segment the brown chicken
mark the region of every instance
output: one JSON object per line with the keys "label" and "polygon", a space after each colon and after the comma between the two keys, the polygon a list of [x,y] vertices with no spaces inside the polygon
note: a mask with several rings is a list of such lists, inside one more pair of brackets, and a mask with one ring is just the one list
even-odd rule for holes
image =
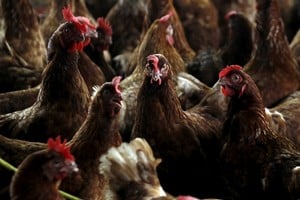
{"label": "brown chicken", "polygon": [[[110,147],[120,145],[122,141],[119,131],[119,120],[121,105],[121,94],[119,88],[119,84],[121,77],[115,77],[111,82],[107,82],[100,86],[95,87],[95,89],[89,109],[88,115],[82,125],[71,140],[67,144],[70,148],[70,150],[76,159],[81,177],[73,176],[63,180],[61,187],[62,189],[81,198],[88,199],[102,199],[102,190],[106,183],[102,175],[98,174],[99,157],[107,151]],[[31,153],[41,149],[46,149],[45,144],[36,142],[30,142],[18,140],[14,140],[1,136],[0,139],[1,143],[0,148],[0,157],[6,160],[12,164],[17,165],[21,162],[24,157]],[[7,171],[1,170],[1,177],[7,177],[6,179],[2,179],[2,182],[10,180],[7,176]]]}
{"label": "brown chicken", "polygon": [[227,117],[223,127],[223,135],[225,142],[220,156],[222,161],[222,165],[227,182],[232,195],[232,199],[241,199],[245,200],[250,199],[299,199],[300,195],[299,178],[300,154],[290,140],[273,131],[269,125],[266,117],[264,104],[258,88],[255,84],[254,80],[237,65],[233,65],[223,69],[219,75],[220,79],[219,81],[224,95],[230,97],[230,100],[228,108]]}
{"label": "brown chicken", "polygon": [[150,146],[146,140],[141,138],[136,138],[128,143],[123,143],[118,147],[113,147],[109,149],[107,153],[101,156],[100,160],[101,162],[99,168],[100,172],[104,175],[109,182],[109,186],[106,199],[115,200],[121,199],[132,200],[145,200],[149,199],[170,200],[200,200],[189,196],[179,196],[176,198],[168,194],[164,190],[160,184],[157,174],[156,169],[162,159],[156,159]]}
{"label": "brown chicken", "polygon": [[284,29],[284,25],[281,18],[277,0],[257,0],[256,28],[255,37],[255,45],[254,54],[248,63],[244,66],[244,70],[251,76],[260,90],[264,103],[266,107],[272,107],[280,100],[299,89],[299,83],[300,77],[299,72],[299,68],[291,52]]}
{"label": "brown chicken", "polygon": [[174,0],[174,5],[182,23],[187,40],[190,46],[195,52],[199,52],[199,50],[204,49],[209,47],[212,48],[218,48],[219,44],[220,35],[220,31],[218,23],[218,12],[215,6],[212,1],[202,0]]}
{"label": "brown chicken", "polygon": [[148,4],[149,0],[119,0],[110,10],[106,17],[112,27],[113,32],[112,39],[112,44],[109,49],[112,59],[112,65],[118,75],[126,76],[130,74],[127,69],[127,65],[134,50],[140,42],[141,40],[142,31],[144,30],[145,23],[147,23],[148,11]]}
{"label": "brown chicken", "polygon": [[188,194],[199,198],[224,197],[222,191],[223,186],[217,157],[221,148],[221,131],[223,119],[221,109],[216,104],[203,106],[201,103],[186,111],[182,109],[179,99],[176,93],[174,83],[172,80],[172,66],[163,54],[153,54],[148,56],[144,73],[145,74],[143,82],[138,94],[136,119],[132,132],[132,138],[138,137],[145,138],[149,143],[154,152],[155,157],[161,158],[162,162],[158,167],[158,175],[163,188],[171,194],[176,196]]}
{"label": "brown chicken", "polygon": [[11,182],[10,187],[10,200],[31,200],[35,199],[54,200],[63,200],[62,196],[59,194],[58,189],[62,180],[66,177],[69,176],[75,172],[79,172],[77,166],[74,160],[74,156],[70,153],[70,149],[66,146],[65,147],[65,142],[61,144],[60,137],[55,140],[51,139],[48,140],[48,146],[47,150],[43,150],[35,152],[26,157],[23,162],[19,165],[18,170],[14,175]]}
{"label": "brown chicken", "polygon": [[60,135],[68,140],[72,138],[73,134],[77,131],[87,114],[90,98],[88,90],[84,80],[79,72],[77,64],[78,58],[78,51],[82,49],[89,40],[90,34],[95,33],[95,28],[90,24],[87,18],[73,16],[69,8],[63,9],[64,16],[67,22],[63,23],[54,33],[50,39],[48,47],[48,64],[44,72],[40,90],[37,98],[34,104],[30,107],[23,110],[10,113],[0,116],[0,131],[2,135],[26,140],[46,142],[49,137],[53,137]]}
{"label": "brown chicken", "polygon": [[36,13],[29,0],[1,0],[2,13],[4,22],[4,35],[0,42],[0,92],[6,92],[10,91],[30,88],[38,85],[41,81],[41,75],[46,63],[46,47],[41,33],[39,24]]}

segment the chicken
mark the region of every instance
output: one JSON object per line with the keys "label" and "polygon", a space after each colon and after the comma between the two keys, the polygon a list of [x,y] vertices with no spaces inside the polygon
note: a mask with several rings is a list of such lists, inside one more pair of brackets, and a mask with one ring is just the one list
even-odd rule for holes
{"label": "chicken", "polygon": [[112,59],[112,65],[116,72],[120,75],[124,76],[129,74],[127,71],[127,65],[133,52],[136,47],[140,42],[142,32],[147,21],[148,11],[148,4],[149,0],[118,0],[115,5],[111,8],[106,17],[106,18],[112,27],[113,32],[112,39],[112,43],[109,49]]}
{"label": "chicken", "polygon": [[177,11],[183,26],[186,38],[190,46],[195,52],[199,52],[201,49],[210,47],[211,48],[216,48],[219,46],[220,32],[218,21],[218,13],[216,8],[212,1],[202,0],[174,0],[174,4],[176,11]]}
{"label": "chicken", "polygon": [[62,189],[82,198],[87,199],[94,199],[92,200],[102,199],[102,191],[105,187],[106,181],[103,176],[99,174],[98,169],[99,157],[107,151],[111,146],[118,146],[121,144],[122,140],[119,130],[119,117],[121,106],[121,93],[119,89],[119,85],[121,77],[115,77],[112,81],[104,84],[100,87],[96,87],[92,102],[89,108],[89,113],[85,121],[77,132],[68,144],[75,158],[81,173],[82,180],[79,184],[74,178],[66,179],[62,184]]}
{"label": "chicken", "polygon": [[183,194],[188,194],[199,198],[224,197],[223,190],[222,177],[220,173],[217,157],[221,148],[221,131],[223,119],[221,109],[214,104],[202,106],[201,102],[192,108],[185,111],[182,108],[178,97],[176,93],[174,84],[172,80],[172,65],[163,54],[152,54],[147,57],[147,61],[144,72],[145,76],[138,94],[136,119],[132,131],[132,139],[138,137],[145,138],[149,143],[154,152],[155,157],[161,158],[162,162],[158,167],[158,175],[163,188],[171,194],[176,196]]}
{"label": "chicken", "polygon": [[[107,181],[98,173],[99,157],[107,151],[111,147],[121,145],[122,139],[119,130],[119,121],[121,105],[121,94],[119,88],[119,84],[121,77],[115,77],[111,82],[107,82],[100,86],[94,87],[95,91],[90,105],[88,115],[84,122],[71,140],[67,142],[71,152],[74,156],[79,169],[80,177],[72,176],[67,178],[62,182],[61,189],[84,199],[102,199],[102,191]],[[36,142],[31,142],[18,140],[14,140],[0,136],[0,157],[15,165],[18,165],[24,157],[31,153],[41,149],[46,149],[45,144]],[[7,174],[7,171],[2,171],[1,176]],[[10,180],[9,177],[5,180]]]}
{"label": "chicken", "polygon": [[284,29],[284,25],[281,18],[277,0],[257,0],[256,28],[255,37],[255,44],[254,55],[244,67],[245,72],[251,76],[260,90],[265,107],[272,107],[280,100],[299,89],[299,68],[291,52]]}
{"label": "chicken", "polygon": [[30,88],[38,85],[41,81],[41,75],[46,63],[46,47],[42,35],[36,13],[29,0],[16,1],[2,0],[1,3],[3,19],[4,19],[4,38],[1,39],[0,44],[0,92],[6,92],[10,91]]}
{"label": "chicken", "polygon": [[[124,115],[123,119],[121,123],[121,133],[124,141],[128,141],[130,136],[131,130],[135,119],[136,113],[136,102],[137,94],[143,79],[144,62],[146,55],[153,53],[160,52],[165,55],[173,55],[174,60],[170,59],[170,62],[173,63],[174,68],[173,72],[176,74],[177,72],[184,71],[184,64],[182,59],[178,53],[169,41],[173,41],[172,31],[167,32],[168,27],[173,28],[168,21],[167,16],[168,16],[170,19],[171,15],[166,15],[162,18],[156,20],[152,24],[147,31],[136,53],[133,57],[135,64],[135,69],[132,74],[124,79],[121,83],[121,87],[123,92],[122,95],[124,102],[124,107],[122,108]],[[166,38],[171,38],[169,40]]]}
{"label": "chicken", "polygon": [[233,64],[238,64],[244,66],[249,60],[251,56],[253,47],[253,29],[252,25],[248,19],[241,13],[235,11],[231,11],[226,14],[226,17],[228,26],[228,30],[229,34],[225,44],[220,48],[214,48],[208,47],[199,51],[197,56],[195,57],[193,61],[187,64],[187,72],[193,75],[201,81],[211,87],[217,82],[218,78],[218,74],[221,69],[225,66]]}
{"label": "chicken", "polygon": [[223,137],[225,143],[221,152],[220,157],[229,188],[232,193],[232,199],[241,199],[245,200],[250,199],[300,199],[299,176],[300,154],[296,149],[291,140],[279,134],[272,130],[267,119],[264,104],[258,88],[255,84],[254,80],[248,74],[243,71],[241,66],[236,65],[232,65],[223,69],[219,74],[220,79],[219,84],[224,95],[230,97],[226,120],[223,126]]}
{"label": "chicken", "polygon": [[26,157],[23,162],[19,165],[18,170],[14,175],[11,182],[10,187],[10,200],[29,200],[38,199],[51,200],[56,199],[58,200],[63,199],[58,190],[61,180],[75,172],[79,171],[74,160],[74,156],[70,153],[70,149],[66,146],[64,141],[62,144],[59,137],[54,141],[51,137],[48,141],[48,146],[47,150],[43,150],[35,152]]}
{"label": "chicken", "polygon": [[94,28],[89,22],[87,18],[73,16],[69,8],[64,8],[63,13],[67,22],[63,23],[53,34],[48,45],[48,64],[44,72],[43,77],[38,96],[34,104],[29,108],[11,113],[5,114],[0,116],[0,131],[2,135],[26,140],[35,141],[46,142],[47,138],[61,135],[63,139],[70,140],[84,120],[87,114],[90,97],[87,86],[78,69],[77,63],[78,59],[78,51],[82,49],[85,44],[89,42],[89,35],[96,33]]}
{"label": "chicken", "polygon": [[156,169],[162,159],[156,159],[153,154],[151,147],[145,139],[140,138],[136,138],[128,143],[124,142],[118,147],[113,147],[109,149],[107,153],[101,156],[100,161],[99,170],[106,178],[109,182],[109,188],[107,192],[107,199],[114,200],[120,199],[135,200],[157,199],[164,200],[199,200],[190,196],[179,196],[176,198],[168,194],[164,190],[160,184],[157,174]]}

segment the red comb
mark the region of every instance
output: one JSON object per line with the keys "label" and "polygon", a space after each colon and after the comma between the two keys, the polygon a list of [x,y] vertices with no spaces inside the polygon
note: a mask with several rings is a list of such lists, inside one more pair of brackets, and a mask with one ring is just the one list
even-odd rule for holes
{"label": "red comb", "polygon": [[99,17],[98,19],[97,17],[98,28],[103,30],[107,35],[112,35],[112,29],[110,24],[105,18],[101,17]]}
{"label": "red comb", "polygon": [[235,70],[241,70],[242,68],[241,66],[237,65],[231,65],[229,66],[228,66],[222,69],[219,73],[219,78],[221,78],[227,75],[230,71]]}
{"label": "red comb", "polygon": [[72,12],[70,6],[69,6],[62,8],[62,13],[64,18],[66,21],[74,23],[78,29],[85,33],[86,32],[90,29],[94,29],[95,31],[96,27],[92,24],[91,24],[89,19],[85,17],[81,16],[79,16],[75,17]]}
{"label": "red comb", "polygon": [[49,150],[53,150],[57,152],[62,154],[65,158],[65,159],[69,160],[74,161],[74,156],[71,154],[70,149],[67,145],[66,147],[66,141],[65,139],[63,143],[61,143],[61,139],[60,136],[57,136],[55,140],[51,138],[49,138],[47,144],[48,144],[48,148]]}
{"label": "red comb", "polygon": [[121,76],[117,76],[112,79],[112,83],[115,87],[116,92],[120,94],[121,92],[119,88],[119,85],[122,77]]}
{"label": "red comb", "polygon": [[171,17],[172,15],[173,17],[173,12],[172,11],[168,11],[170,12],[159,19],[160,22],[167,22]]}
{"label": "red comb", "polygon": [[152,54],[153,55],[149,55],[147,58],[148,63],[150,61],[152,61],[153,66],[154,64],[154,69],[155,71],[159,71],[158,65],[159,59],[158,57]]}

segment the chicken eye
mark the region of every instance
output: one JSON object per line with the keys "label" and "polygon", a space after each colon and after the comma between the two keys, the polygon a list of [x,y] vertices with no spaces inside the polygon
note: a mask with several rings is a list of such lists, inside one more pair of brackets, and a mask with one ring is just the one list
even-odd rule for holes
{"label": "chicken eye", "polygon": [[106,90],[103,91],[103,95],[105,95],[106,96],[110,94],[110,91],[106,89]]}
{"label": "chicken eye", "polygon": [[233,82],[238,83],[242,80],[241,76],[237,74],[232,74],[231,79]]}
{"label": "chicken eye", "polygon": [[67,34],[71,31],[67,28],[66,28],[62,31]]}

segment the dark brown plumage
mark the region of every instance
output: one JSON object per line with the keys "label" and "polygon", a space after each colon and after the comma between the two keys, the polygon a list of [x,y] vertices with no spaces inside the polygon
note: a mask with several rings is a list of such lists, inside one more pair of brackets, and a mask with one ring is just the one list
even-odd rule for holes
{"label": "dark brown plumage", "polygon": [[173,0],[152,0],[149,7],[149,19],[152,24],[156,19],[166,15],[166,14],[170,13],[174,16],[170,19],[174,30],[174,46],[186,64],[187,63],[191,61],[192,61],[195,56],[195,52],[190,46],[187,40],[184,30],[183,26],[175,8],[173,2]]}
{"label": "dark brown plumage", "polygon": [[78,171],[78,169],[73,156],[69,151],[69,148],[65,146],[65,143],[63,143],[59,140],[55,141],[49,138],[48,145],[48,149],[35,152],[26,157],[19,166],[17,171],[12,178],[10,186],[10,200],[32,200],[36,199],[53,200],[60,200],[65,199],[59,194],[58,189],[62,180],[66,177]]}
{"label": "dark brown plumage", "polygon": [[37,15],[29,0],[19,0],[15,1],[1,0],[2,13],[5,26],[4,27],[4,37],[0,42],[0,92],[6,92],[10,91],[30,88],[38,85],[41,81],[41,75],[46,63],[46,47],[41,33]]}
{"label": "dark brown plumage", "polygon": [[[132,74],[124,79],[121,83],[122,91],[123,91],[122,95],[125,105],[126,106],[122,109],[126,109],[124,118],[121,124],[121,131],[123,138],[126,138],[125,141],[128,141],[129,135],[131,131],[135,118],[136,114],[136,102],[137,94],[143,79],[143,72],[146,60],[147,55],[159,52],[169,57],[170,57],[169,61],[174,67],[173,72],[176,74],[181,71],[184,71],[184,63],[182,59],[176,50],[173,46],[166,38],[173,38],[172,32],[167,32],[168,27],[172,28],[172,23],[168,20],[164,20],[156,19],[152,24],[147,31],[143,39],[136,52],[132,58],[132,64],[134,64],[134,70]],[[171,17],[171,14],[166,16]]]}
{"label": "dark brown plumage", "polygon": [[219,53],[222,59],[223,66],[232,65],[237,65],[244,66],[250,60],[254,46],[253,40],[254,34],[254,27],[251,21],[242,13],[240,13],[235,11],[231,11],[226,14],[226,18],[228,27],[228,37],[225,44],[222,48]]}
{"label": "dark brown plumage", "polygon": [[83,34],[91,34],[87,24],[82,25],[85,30],[79,29],[75,22],[64,22],[55,32],[50,39],[48,47],[48,64],[44,72],[43,77],[38,96],[34,104],[30,107],[22,110],[0,116],[0,126],[1,134],[14,138],[45,142],[47,138],[59,135],[69,140],[77,130],[86,117],[90,99],[88,90],[85,82],[78,69],[78,49],[82,48],[86,38],[88,41],[88,37]]}
{"label": "dark brown plumage", "polygon": [[[99,157],[107,151],[110,147],[119,145],[123,141],[119,133],[119,121],[121,105],[121,95],[119,89],[119,84],[121,77],[115,77],[111,82],[107,82],[100,86],[94,87],[95,91],[89,109],[87,117],[79,129],[71,140],[67,144],[75,158],[79,168],[80,176],[71,176],[63,180],[61,187],[64,190],[81,198],[94,199],[102,199],[102,192],[106,183],[105,179],[98,172]],[[29,154],[38,150],[45,149],[46,144],[35,142],[30,142],[18,140],[14,140],[0,136],[1,145],[0,146],[0,157],[15,165],[17,165]],[[6,170],[1,169],[1,177],[8,174]],[[4,182],[11,180],[7,177],[1,181]]]}
{"label": "dark brown plumage", "polygon": [[116,76],[116,72],[115,71],[112,67],[110,63],[106,60],[105,55],[105,51],[108,51],[110,46],[112,43],[112,32],[113,34],[112,28],[109,22],[104,18],[98,18],[97,21],[97,25],[96,30],[98,34],[98,38],[91,38],[91,42],[90,45],[89,45],[84,48],[84,52],[88,55],[93,62],[98,65],[98,66],[104,74],[106,81],[108,81],[112,80],[112,78]]}
{"label": "dark brown plumage", "polygon": [[219,74],[220,78],[219,83],[221,85],[223,94],[230,97],[227,115],[223,128],[223,135],[225,142],[221,154],[222,165],[224,169],[224,173],[228,182],[229,189],[232,193],[232,199],[298,199],[300,194],[299,181],[299,174],[300,154],[296,149],[293,143],[284,136],[282,136],[272,130],[266,117],[263,101],[258,88],[249,75],[242,71],[240,66],[235,65],[223,69]]}
{"label": "dark brown plumage", "polygon": [[110,10],[107,15],[106,18],[112,26],[113,33],[112,38],[112,43],[109,49],[112,59],[112,65],[118,75],[122,75],[124,77],[130,75],[129,69],[127,69],[128,62],[130,61],[133,52],[140,42],[142,37],[142,33],[146,27],[148,14],[148,8],[149,0],[119,0]]}
{"label": "dark brown plumage", "polygon": [[299,89],[299,82],[300,78],[299,71],[296,61],[291,52],[287,38],[285,34],[283,21],[280,15],[280,11],[277,0],[257,0],[256,26],[255,37],[255,45],[254,54],[248,63],[244,66],[244,70],[253,78],[261,93],[265,106],[269,107],[273,106],[280,100]]}
{"label": "dark brown plumage", "polygon": [[218,23],[218,12],[215,6],[212,1],[202,0],[173,0],[176,11],[177,11],[183,26],[186,38],[190,46],[196,53],[203,49],[210,48],[218,48],[219,46],[220,35],[220,31]]}
{"label": "dark brown plumage", "polygon": [[275,106],[271,108],[269,108],[269,111],[274,114],[272,114],[273,129],[280,134],[285,136],[289,138],[290,140],[294,142],[298,149],[300,149],[300,131],[299,127],[300,111],[300,91],[296,91],[285,98],[281,101]]}
{"label": "dark brown plumage", "polygon": [[216,197],[222,197],[222,187],[223,187],[217,159],[221,146],[221,140],[222,114],[216,105],[210,105],[202,106],[200,103],[185,112],[182,108],[180,102],[176,93],[174,84],[172,80],[172,66],[163,54],[153,54],[148,56],[144,71],[145,77],[138,94],[136,120],[132,132],[132,138],[138,137],[145,138],[149,143],[154,152],[155,157],[162,159],[162,163],[157,168],[162,187],[171,194],[177,196],[177,195],[188,194],[199,198]]}

